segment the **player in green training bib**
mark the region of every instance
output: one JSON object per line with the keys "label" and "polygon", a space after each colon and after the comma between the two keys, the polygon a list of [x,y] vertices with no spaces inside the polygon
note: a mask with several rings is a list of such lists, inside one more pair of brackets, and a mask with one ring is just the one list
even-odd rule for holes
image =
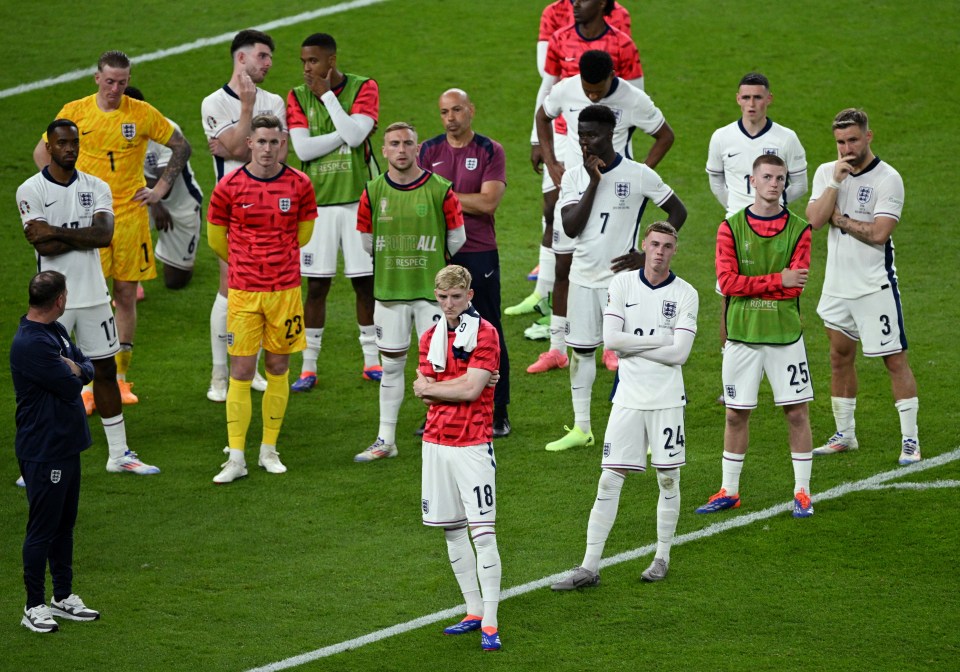
{"label": "player in green training bib", "polygon": [[717,234],[716,265],[719,289],[726,299],[727,339],[723,354],[722,376],[726,409],[721,489],[696,513],[712,513],[740,507],[739,480],[748,446],[750,414],[757,405],[759,384],[764,375],[770,380],[775,404],[784,408],[795,480],[793,516],[800,518],[814,515],[809,494],[812,458],[812,442],[807,403],[813,399],[813,387],[802,334],[799,300],[807,281],[810,263],[811,229],[807,222],[784,207],[781,200],[787,177],[786,162],[775,154],[763,154],[754,161],[751,183],[755,203],[722,221]]}
{"label": "player in green training bib", "polygon": [[383,151],[388,164],[387,172],[369,182],[361,195],[357,218],[357,229],[362,235],[364,247],[373,257],[376,337],[383,368],[380,391],[380,422],[377,440],[353,459],[360,463],[398,455],[395,443],[397,418],[404,394],[404,371],[412,326],[416,326],[418,337],[442,318],[434,294],[434,279],[437,273],[465,242],[462,207],[449,182],[417,165],[418,144],[416,130],[409,124],[397,122],[385,129]]}

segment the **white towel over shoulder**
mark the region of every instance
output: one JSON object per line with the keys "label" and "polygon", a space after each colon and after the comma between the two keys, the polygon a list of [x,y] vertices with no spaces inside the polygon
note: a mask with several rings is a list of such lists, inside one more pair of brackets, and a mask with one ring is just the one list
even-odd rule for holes
{"label": "white towel over shoulder", "polygon": [[[470,353],[476,346],[480,320],[480,316],[473,307],[469,306],[459,317],[459,324],[455,330],[456,334],[453,345],[455,352]],[[438,323],[431,338],[427,359],[432,366],[435,372],[443,372],[446,368],[446,364],[448,345],[448,331],[445,320],[441,319],[441,323]]]}

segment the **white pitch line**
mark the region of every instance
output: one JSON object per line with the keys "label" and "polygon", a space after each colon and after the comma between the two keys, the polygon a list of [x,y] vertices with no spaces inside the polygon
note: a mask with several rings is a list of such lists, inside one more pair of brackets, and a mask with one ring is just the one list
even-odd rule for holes
{"label": "white pitch line", "polygon": [[[337,654],[464,614],[466,609],[462,605],[430,614],[358,637],[249,670],[246,672],[277,672]],[[960,447],[916,464],[881,473],[860,481],[842,484],[811,497],[813,502],[820,502],[838,498],[857,491],[876,490],[891,487],[908,487],[919,490],[930,488],[959,487],[960,481],[945,480],[922,483],[885,484],[889,481],[943,465],[960,458]],[[693,532],[676,537],[673,546],[700,540],[732,529],[743,527],[791,510],[792,502],[772,506],[760,511],[728,519]],[[565,577],[569,570],[501,591],[501,600],[522,595],[548,586]],[[601,569],[651,554],[657,546],[653,543],[602,560],[600,564]]]}
{"label": "white pitch line", "polygon": [[[298,24],[318,18],[386,2],[388,0],[353,0],[332,6],[306,12],[272,21],[255,27],[259,30],[265,31]],[[149,62],[207,47],[231,42],[237,31],[233,31],[215,36],[196,40],[188,43],[138,56],[131,57],[131,63],[136,64]],[[0,99],[11,97],[28,92],[42,89],[88,77],[96,72],[96,65],[62,74],[54,77],[15,86],[0,91]]]}

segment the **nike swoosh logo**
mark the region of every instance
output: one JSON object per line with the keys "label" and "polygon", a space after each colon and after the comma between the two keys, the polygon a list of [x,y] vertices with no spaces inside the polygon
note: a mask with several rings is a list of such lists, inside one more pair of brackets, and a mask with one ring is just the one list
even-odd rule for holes
{"label": "nike swoosh logo", "polygon": [[674,457],[680,454],[681,451],[678,451],[674,452],[668,453],[668,457]]}
{"label": "nike swoosh logo", "polygon": [[86,135],[94,131],[90,130],[87,130],[89,131],[81,131],[81,135]]}
{"label": "nike swoosh logo", "polygon": [[432,166],[435,166],[433,167],[440,165],[445,162],[444,161],[440,161],[438,162],[434,162],[433,161]]}
{"label": "nike swoosh logo", "polygon": [[675,495],[671,497],[664,497],[665,500],[671,500],[677,497],[677,495]]}
{"label": "nike swoosh logo", "polygon": [[485,515],[491,512],[492,510],[493,509],[485,511],[481,510],[480,513],[479,511],[480,515]]}
{"label": "nike swoosh logo", "polygon": [[582,389],[583,386],[573,386],[572,385],[571,390],[575,390]]}
{"label": "nike swoosh logo", "polygon": [[564,57],[564,61],[569,62],[576,60],[576,57]]}
{"label": "nike swoosh logo", "polygon": [[633,307],[639,304],[637,303],[626,303],[625,306],[627,308]]}
{"label": "nike swoosh logo", "polygon": [[887,341],[883,341],[880,343],[881,347],[885,346],[893,342],[895,339],[891,339]]}
{"label": "nike swoosh logo", "polygon": [[458,558],[455,560],[450,560],[451,564],[454,564],[460,561],[463,558]]}
{"label": "nike swoosh logo", "polygon": [[797,394],[804,392],[807,388],[808,390],[808,386],[803,386],[805,387],[798,388],[796,391]]}
{"label": "nike swoosh logo", "polygon": [[727,154],[728,158],[731,158],[739,155],[742,152],[738,152],[736,153],[729,153]]}
{"label": "nike swoosh logo", "polygon": [[270,416],[270,419],[273,420],[280,420],[284,418],[280,417]]}
{"label": "nike swoosh logo", "polygon": [[495,564],[487,565],[482,565],[483,569],[488,569],[496,566],[496,562]]}
{"label": "nike swoosh logo", "polygon": [[250,207],[254,204],[250,203],[248,204],[241,204],[241,207],[245,209]]}
{"label": "nike swoosh logo", "polygon": [[48,207],[56,203],[57,202],[56,200],[49,203],[44,203],[44,207]]}
{"label": "nike swoosh logo", "polygon": [[600,498],[598,497],[596,501],[609,501],[610,498]]}
{"label": "nike swoosh logo", "polygon": [[140,268],[140,272],[143,273],[148,271],[149,269],[145,267],[141,267],[143,268]]}
{"label": "nike swoosh logo", "polygon": [[487,273],[484,274],[484,278],[488,278],[492,276],[495,271],[496,270],[492,270]]}

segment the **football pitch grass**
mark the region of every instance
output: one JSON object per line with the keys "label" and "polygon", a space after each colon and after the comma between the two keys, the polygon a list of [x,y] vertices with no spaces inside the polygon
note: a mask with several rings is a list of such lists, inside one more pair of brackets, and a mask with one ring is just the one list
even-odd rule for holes
{"label": "football pitch grass", "polygon": [[[498,535],[507,597],[499,609],[504,651],[482,656],[478,636],[442,637],[442,620],[305,663],[300,670],[850,669],[893,670],[956,669],[960,654],[957,424],[956,266],[960,247],[949,225],[958,207],[954,142],[960,98],[953,82],[960,7],[941,0],[918,8],[891,1],[855,8],[821,1],[753,7],[700,1],[677,3],[627,1],[650,92],[678,137],[658,171],[689,208],[674,269],[701,293],[699,336],[687,365],[687,465],[682,471],[682,510],[669,578],[658,584],[640,584],[655,538],[656,484],[652,474],[628,478],[604,558],[639,555],[604,568],[599,588],[555,595],[544,584],[580,561],[599,469],[599,447],[549,455],[542,447],[572,421],[567,371],[532,376],[522,372],[543,347],[522,338],[527,318],[505,318],[512,368],[511,437],[498,442]],[[291,398],[278,450],[291,471],[279,477],[257,470],[231,486],[213,487],[225,440],[224,407],[205,400],[209,369],[208,318],[217,279],[213,253],[202,245],[194,282],[178,293],[147,282],[131,372],[141,404],[125,410],[130,446],[164,471],[155,478],[105,474],[106,448],[98,417],[91,420],[94,445],[86,454],[75,554],[75,591],[104,615],[99,623],[63,623],[59,634],[43,638],[18,626],[23,597],[20,554],[26,509],[13,454],[13,391],[5,366],[0,374],[0,440],[9,447],[0,474],[0,670],[249,670],[317,652],[448,610],[451,623],[461,602],[440,532],[419,525],[420,443],[410,435],[424,412],[409,392],[400,414],[398,459],[365,466],[350,460],[376,437],[377,386],[363,380],[350,285],[338,277],[331,293],[317,390]],[[898,471],[899,429],[882,362],[859,359],[858,451],[814,461],[815,517],[796,521],[785,512],[793,484],[784,421],[765,391],[754,419],[741,488],[743,508],[709,517],[692,513],[719,487],[724,411],[712,402],[719,392],[718,303],[713,293],[713,242],[721,214],[703,171],[711,131],[737,118],[736,81],[754,68],[770,76],[775,97],[769,116],[797,132],[807,152],[809,172],[835,156],[829,122],[842,107],[863,106],[871,116],[875,151],[903,174],[907,196],[902,221],[894,235],[911,360],[920,390],[920,434],[924,463]],[[508,188],[497,217],[506,307],[533,289],[523,277],[536,261],[540,178],[530,170],[528,142],[537,82],[533,49],[543,0],[385,2],[271,29],[278,50],[264,88],[283,94],[300,81],[299,42],[318,30],[338,38],[340,69],[376,77],[381,88],[380,128],[400,118],[416,124],[423,140],[441,131],[435,99],[448,86],[465,87],[478,107],[475,129],[502,142],[507,154]],[[234,1],[229,13],[184,2],[160,4],[94,1],[78,5],[54,2],[41,11],[27,4],[0,7],[6,26],[47,26],[13,36],[16,57],[0,75],[0,91],[89,66],[105,48],[142,55],[337,4],[334,0],[285,9]],[[94,92],[91,77],[0,99],[10,131],[0,176],[9,216],[0,236],[6,255],[1,289],[0,350],[7,353],[35,263],[15,212],[14,189],[35,171],[30,154],[42,130],[64,102]],[[230,76],[226,43],[134,65],[133,81],[160,110],[180,124],[194,147],[192,165],[208,196],[213,184],[198,113],[201,99]],[[827,341],[814,310],[822,282],[826,235],[817,232],[810,281],[802,301],[808,351],[817,397],[810,407],[815,443],[832,434]],[[600,446],[612,375],[601,368],[594,390],[593,429]],[[255,392],[249,445],[260,436],[259,397]]]}

